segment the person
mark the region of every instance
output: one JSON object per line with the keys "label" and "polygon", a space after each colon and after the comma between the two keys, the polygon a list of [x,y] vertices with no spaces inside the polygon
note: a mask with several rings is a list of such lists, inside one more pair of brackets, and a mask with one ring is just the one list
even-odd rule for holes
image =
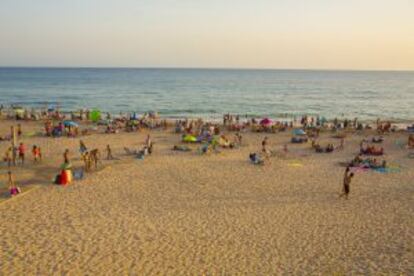
{"label": "person", "polygon": [[236,140],[238,145],[241,146],[242,144],[242,140],[243,138],[240,132],[238,132],[235,134]]}
{"label": "person", "polygon": [[42,157],[41,155],[41,151],[40,147],[39,147],[35,145],[34,145],[32,149],[33,159],[34,157],[34,162],[36,162],[40,161]]}
{"label": "person", "polygon": [[325,151],[325,152],[330,153],[334,151],[334,145],[331,143],[329,143],[326,148]]}
{"label": "person", "polygon": [[342,149],[340,150],[344,149],[344,144],[345,140],[346,139],[342,138],[341,137],[340,144],[337,148],[338,149]]}
{"label": "person", "polygon": [[264,137],[263,141],[262,142],[262,152],[267,154],[268,152],[267,146],[268,144],[268,137]]}
{"label": "person", "polygon": [[354,176],[354,173],[350,172],[350,168],[348,166],[345,171],[343,182],[343,192],[340,196],[340,198],[344,196],[346,200],[347,198],[348,200],[348,196],[350,192],[350,187],[351,181]]}
{"label": "person", "polygon": [[112,154],[112,151],[110,145],[108,144],[106,148],[107,154],[107,160],[113,160],[114,158]]}
{"label": "person", "polygon": [[153,148],[153,143],[151,139],[150,134],[148,134],[146,139],[145,142],[145,146],[147,149],[149,154],[152,154]]}
{"label": "person", "polygon": [[19,158],[22,164],[24,164],[25,158],[25,153],[26,149],[24,144],[22,143],[21,142],[18,148]]}
{"label": "person", "polygon": [[17,133],[18,137],[21,137],[22,135],[22,131],[21,124],[18,124],[17,127]]}
{"label": "person", "polygon": [[73,176],[72,173],[72,166],[68,158],[65,158],[64,162],[61,167],[61,171],[58,184],[64,185],[71,184]]}
{"label": "person", "polygon": [[88,151],[88,150],[85,144],[81,139],[80,141],[80,146],[79,150],[82,156]]}
{"label": "person", "polygon": [[254,164],[257,165],[262,165],[264,164],[264,160],[262,159],[261,158],[257,153],[250,153],[249,156],[250,161]]}
{"label": "person", "polygon": [[407,148],[408,147],[410,149],[414,149],[414,134],[410,134],[408,138]]}
{"label": "person", "polygon": [[283,147],[283,152],[286,154],[289,152],[288,147],[287,143],[286,145],[285,143]]}
{"label": "person", "polygon": [[12,165],[13,161],[13,147],[9,147],[6,151],[4,158],[4,162],[7,162],[9,168]]}
{"label": "person", "polygon": [[12,197],[21,193],[21,189],[15,185],[12,173],[11,171],[8,171],[8,183],[10,194]]}
{"label": "person", "polygon": [[64,152],[63,156],[64,160],[64,163],[68,163],[70,162],[69,155],[69,149],[66,149]]}

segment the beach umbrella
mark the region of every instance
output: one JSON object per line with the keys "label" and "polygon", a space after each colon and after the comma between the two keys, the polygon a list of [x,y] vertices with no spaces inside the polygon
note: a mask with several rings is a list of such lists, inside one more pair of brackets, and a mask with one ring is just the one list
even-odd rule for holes
{"label": "beach umbrella", "polygon": [[273,122],[272,120],[268,118],[265,118],[260,121],[260,125],[265,126],[270,126]]}
{"label": "beach umbrella", "polygon": [[63,123],[65,127],[77,127],[79,126],[78,123],[77,123],[73,121],[64,121]]}
{"label": "beach umbrella", "polygon": [[186,135],[185,137],[184,135],[183,141],[186,142],[191,142],[189,143],[193,142],[197,142],[197,138],[194,136],[190,135]]}
{"label": "beach umbrella", "polygon": [[306,132],[302,129],[294,129],[293,131],[293,135],[298,136],[302,136],[306,135]]}
{"label": "beach umbrella", "polygon": [[101,118],[101,112],[98,110],[92,110],[89,116],[90,117],[89,119],[94,122],[98,122]]}

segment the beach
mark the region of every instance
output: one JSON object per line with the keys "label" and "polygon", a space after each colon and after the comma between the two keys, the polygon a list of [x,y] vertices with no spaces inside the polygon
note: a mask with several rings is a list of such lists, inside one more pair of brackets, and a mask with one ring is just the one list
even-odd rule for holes
{"label": "beach", "polygon": [[[360,140],[374,134],[373,129],[347,135],[344,149],[332,153],[316,154],[308,143],[299,145],[289,144],[289,153],[271,158],[271,162],[263,166],[252,165],[248,160],[249,153],[260,151],[260,144],[264,136],[269,137],[270,147],[279,153],[291,137],[290,131],[277,133],[243,133],[243,146],[235,149],[220,149],[220,153],[201,155],[197,152],[198,145],[189,145],[191,152],[176,152],[171,150],[172,146],[180,143],[181,137],[170,128],[113,134],[96,133],[81,138],[89,148],[98,148],[103,152],[107,144],[111,145],[116,160],[102,160],[98,170],[87,173],[84,179],[67,186],[53,185],[52,178],[59,172],[63,151],[68,148],[75,169],[82,166],[78,150],[80,138],[53,138],[34,135],[24,136],[19,140],[29,146],[36,144],[42,148],[44,157],[41,163],[34,165],[30,155],[23,167],[13,168],[16,180],[25,192],[26,187],[36,187],[12,199],[2,197],[0,204],[0,275],[94,274],[115,275],[123,274],[136,275],[412,275],[414,256],[414,160],[407,157],[407,150],[399,145],[407,141],[408,133],[386,133],[384,144],[386,162],[399,169],[389,173],[373,171],[356,172],[352,181],[349,199],[339,198],[345,168],[339,164],[350,160],[358,153]],[[137,148],[143,144],[149,132],[155,144],[153,153],[142,161],[124,154],[124,147]],[[36,133],[42,131],[43,125],[39,122],[20,122],[25,133]],[[339,144],[330,132],[321,132],[320,142]],[[7,133],[14,121],[0,120],[0,133]],[[1,168],[1,184],[5,183],[7,167],[3,164]],[[5,152],[9,142],[0,142],[0,153]]]}

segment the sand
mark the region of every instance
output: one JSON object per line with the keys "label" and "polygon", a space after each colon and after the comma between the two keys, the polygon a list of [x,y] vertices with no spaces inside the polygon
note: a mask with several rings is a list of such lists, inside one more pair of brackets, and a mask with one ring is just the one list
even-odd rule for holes
{"label": "sand", "polygon": [[[400,167],[400,172],[383,174],[372,171],[357,173],[353,181],[349,200],[338,199],[344,170],[337,162],[349,161],[358,150],[358,143],[366,134],[356,134],[346,140],[346,150],[329,154],[314,154],[308,145],[289,145],[290,152],[287,158],[272,158],[271,164],[264,166],[253,166],[246,160],[250,151],[258,151],[264,134],[245,134],[246,145],[236,150],[222,150],[220,154],[201,156],[195,151],[186,153],[170,151],[171,146],[179,143],[180,137],[168,131],[155,130],[150,132],[156,144],[154,154],[142,161],[123,155],[123,146],[136,147],[144,142],[147,131],[112,135],[97,134],[82,138],[88,146],[103,149],[109,143],[120,160],[104,161],[99,170],[88,174],[85,179],[66,187],[51,185],[51,179],[58,171],[64,148],[70,148],[75,166],[80,166],[78,151],[79,139],[34,137],[21,139],[28,145],[36,144],[41,146],[47,159],[35,166],[29,161],[25,168],[15,169],[17,181],[25,188],[27,184],[39,186],[23,196],[0,202],[0,275],[47,275],[54,274],[77,275],[349,275],[414,275],[414,160],[406,157],[407,151],[396,145],[395,140],[406,141],[407,134],[394,134],[387,136],[384,145],[388,162]],[[280,150],[290,137],[289,133],[268,134],[272,148]],[[42,125],[35,123],[24,123],[24,130],[40,130]],[[5,133],[12,121],[0,121],[0,132]],[[322,141],[340,143],[325,132]],[[1,182],[5,181],[6,167],[1,165]],[[9,143],[1,142],[0,153],[4,152]]]}

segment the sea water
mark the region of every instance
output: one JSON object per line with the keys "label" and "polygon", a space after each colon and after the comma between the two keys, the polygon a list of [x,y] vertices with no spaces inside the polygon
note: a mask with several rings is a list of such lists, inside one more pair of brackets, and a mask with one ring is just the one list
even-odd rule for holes
{"label": "sea water", "polygon": [[378,117],[397,120],[414,120],[414,72],[374,71],[333,71],[299,70],[188,69],[72,68],[0,68],[0,104],[7,105],[13,104],[36,108],[57,105],[63,110],[76,110],[82,108],[96,108],[112,113],[158,111],[162,116],[172,118],[189,117],[219,118],[225,113],[230,113],[258,117],[268,116],[273,118],[290,117],[303,114],[320,115],[329,118],[339,117],[358,118],[364,120],[374,120]]}

